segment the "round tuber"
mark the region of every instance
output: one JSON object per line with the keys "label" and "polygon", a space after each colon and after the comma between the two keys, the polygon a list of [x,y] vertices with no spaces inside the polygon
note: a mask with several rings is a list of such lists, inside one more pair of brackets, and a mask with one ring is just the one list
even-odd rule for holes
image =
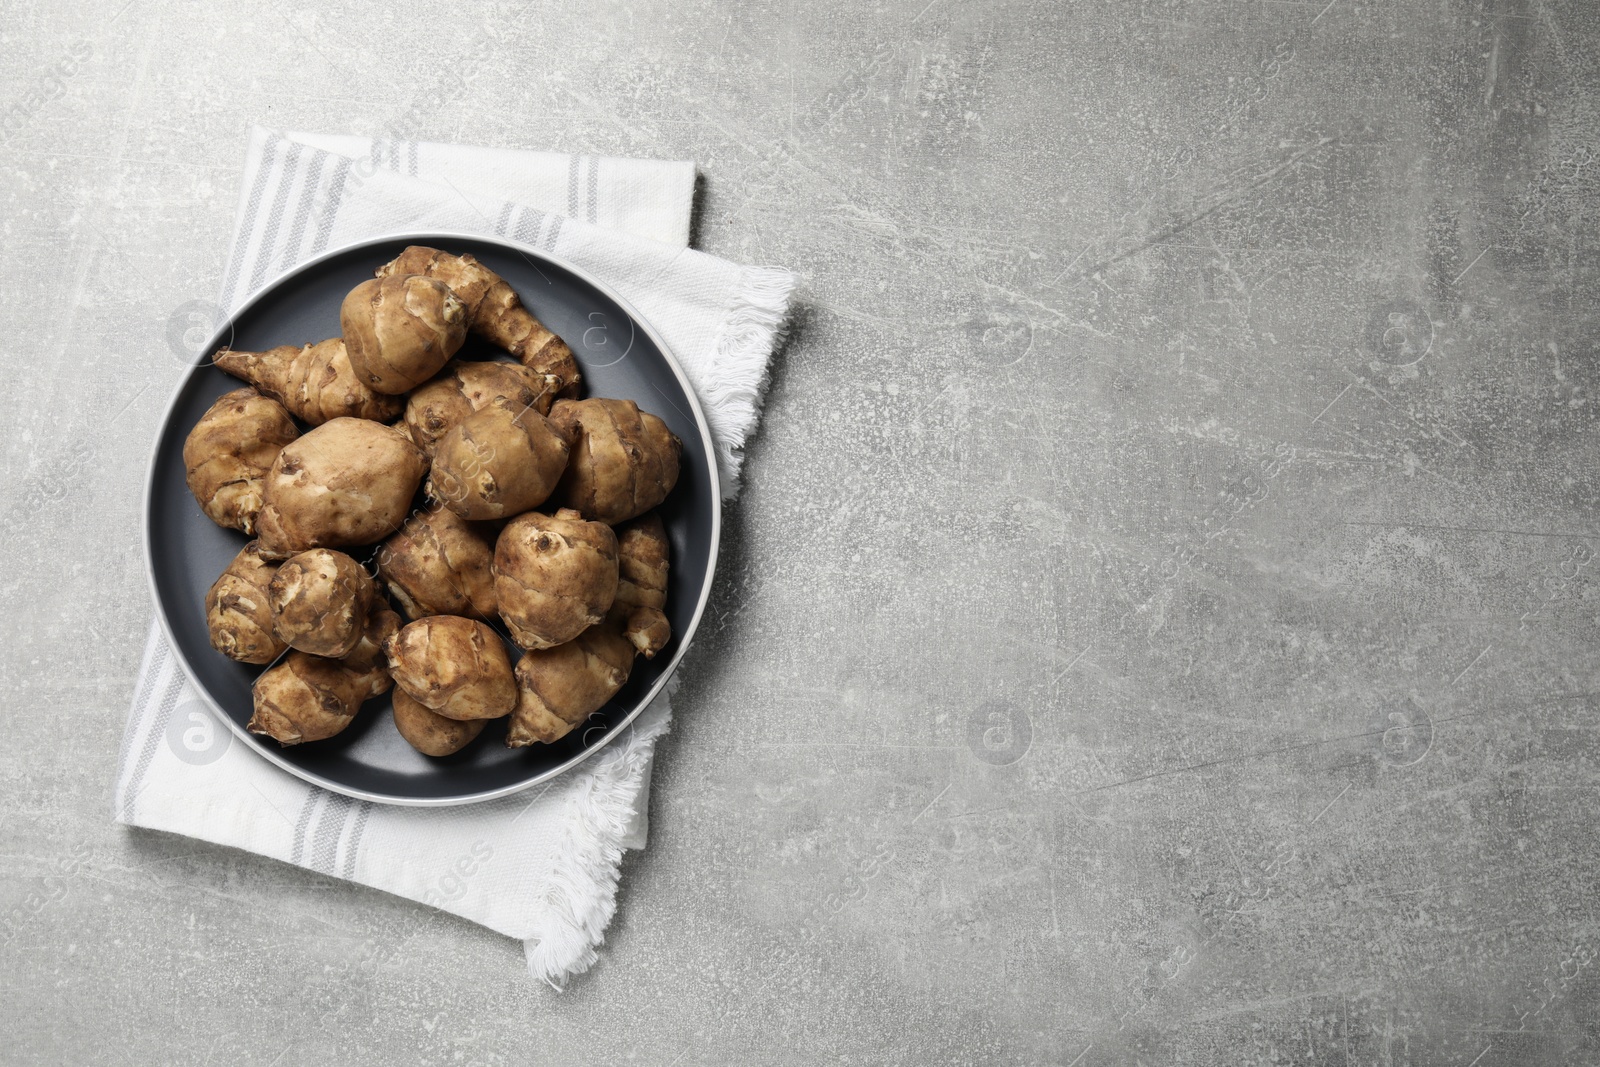
{"label": "round tuber", "polygon": [[252,541],[243,548],[209,590],[205,602],[208,630],[211,644],[217,651],[237,661],[256,664],[270,663],[285,651],[286,645],[274,632],[269,586],[278,569],[276,564],[263,560],[257,553],[258,542]]}
{"label": "round tuber", "polygon": [[516,702],[516,689],[510,661],[499,636],[484,623],[456,616],[431,616],[406,625],[384,644],[395,686],[432,711],[447,718],[464,720],[497,718],[509,714]]}
{"label": "round tuber", "polygon": [[551,409],[550,420],[571,446],[571,459],[554,497],[561,505],[581,512],[587,518],[611,524],[627,521],[660,504],[675,485],[679,472],[681,443],[658,416],[641,411],[632,400],[593,398],[581,401],[560,400]]}
{"label": "round tuber", "polygon": [[263,499],[263,482],[281,449],[298,438],[298,429],[281,404],[246,387],[223,394],[205,413],[188,435],[183,449],[186,483],[207,516],[221,526],[254,535]]}
{"label": "round tuber", "polygon": [[617,538],[612,530],[602,523],[586,521],[576,512],[564,508],[552,516],[536,512],[525,513],[508,524],[497,540],[494,559],[495,589],[499,612],[509,629],[513,640],[524,649],[542,649],[567,642],[603,618],[613,602],[618,584]]}
{"label": "round tuber", "polygon": [[378,574],[410,621],[433,615],[458,615],[486,620],[495,618],[497,610],[492,569],[494,548],[492,527],[468,522],[442,506],[412,514],[398,532],[384,542],[377,555]]}
{"label": "round tuber", "polygon": [[375,582],[350,555],[329,549],[316,548],[295,555],[281,565],[269,588],[276,635],[288,646],[310,654],[340,659],[354,651],[365,631],[369,616],[381,597]]}
{"label": "round tuber", "polygon": [[246,727],[252,732],[272,737],[284,746],[329,738],[346,729],[369,694],[361,676],[344,668],[339,662],[298,651],[290,651],[284,659],[261,674],[253,685],[254,712]]}
{"label": "round tuber", "polygon": [[283,559],[314,547],[339,547],[374,543],[394,532],[404,521],[426,468],[426,457],[401,432],[379,423],[355,418],[336,418],[310,431],[280,452],[265,480],[264,501],[258,520],[261,554],[267,559]]}
{"label": "round tuber", "polygon": [[534,409],[500,396],[453,427],[439,440],[432,461],[427,487],[429,495],[463,518],[475,520],[498,519],[520,514],[544,502],[561,478],[568,459],[568,442]]}
{"label": "round tuber", "polygon": [[361,283],[348,294],[340,309],[341,330],[349,361],[357,377],[377,393],[402,394],[433,377],[461,347],[466,334],[466,310],[444,283],[415,274],[390,276]]}
{"label": "round tuber", "polygon": [[401,736],[417,750],[425,755],[439,757],[451,755],[463,748],[480,734],[487,723],[486,719],[463,720],[451,719],[434,712],[412,698],[401,689],[396,689],[392,698],[394,724]]}

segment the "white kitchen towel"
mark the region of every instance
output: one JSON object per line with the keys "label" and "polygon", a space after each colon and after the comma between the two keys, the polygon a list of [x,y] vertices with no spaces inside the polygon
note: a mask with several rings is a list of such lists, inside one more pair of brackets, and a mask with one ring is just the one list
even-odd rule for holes
{"label": "white kitchen towel", "polygon": [[[440,230],[508,236],[574,263],[613,287],[655,326],[689,376],[711,423],[726,498],[737,492],[741,446],[757,420],[769,360],[780,339],[795,278],[783,269],[737,265],[687,248],[694,165],[298,134],[258,128],[252,131],[221,303],[230,310],[286,269],[341,244],[391,233]],[[670,721],[670,686],[618,740],[580,768],[528,793],[465,807],[424,809],[377,805],[313,788],[261,759],[213,717],[177,664],[159,628],[152,625],[123,742],[113,808],[118,821],[238,847],[427,903],[524,941],[530,972],[553,985],[591,966],[613,911],[622,852],[644,844],[652,748]]]}

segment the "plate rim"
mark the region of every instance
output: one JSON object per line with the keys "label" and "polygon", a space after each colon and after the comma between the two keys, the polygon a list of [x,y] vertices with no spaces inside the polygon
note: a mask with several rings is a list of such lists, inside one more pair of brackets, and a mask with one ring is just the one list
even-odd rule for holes
{"label": "plate rim", "polygon": [[[576,264],[509,238],[456,231],[396,231],[343,244],[279,272],[219,322],[193,362],[172,389],[158,425],[146,470],[142,496],[141,543],[146,578],[159,627],[183,674],[213,714],[258,755],[308,784],[356,799],[397,807],[452,807],[484,802],[514,795],[557,778],[593,757],[623,735],[673,678],[696,633],[707,607],[720,555],[722,527],[722,496],[718,455],[699,396],[670,347],[645,317],[615,289]],[[333,781],[291,763],[233,719],[199,680],[172,631],[155,578],[152,499],[157,476],[157,462],[183,389],[205,368],[222,338],[232,332],[236,320],[284,282],[332,258],[397,241],[441,247],[454,240],[497,245],[528,260],[537,270],[537,260],[569,272],[615,302],[658,348],[688,399],[708,463],[712,504],[710,550],[705,574],[688,627],[679,637],[677,649],[651,687],[638,700],[635,705],[601,740],[564,762],[514,784],[482,792],[442,797],[408,797],[368,791]]]}

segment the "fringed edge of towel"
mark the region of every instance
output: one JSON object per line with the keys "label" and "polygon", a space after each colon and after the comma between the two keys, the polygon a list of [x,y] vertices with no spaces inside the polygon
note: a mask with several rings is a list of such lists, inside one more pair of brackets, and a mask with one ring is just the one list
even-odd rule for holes
{"label": "fringed edge of towel", "polygon": [[744,442],[757,424],[770,380],[772,360],[783,345],[789,329],[791,302],[799,281],[795,274],[781,268],[745,265],[716,340],[712,364],[706,377],[702,401],[722,429],[715,442],[722,482],[722,498],[729,501],[739,494]]}
{"label": "fringed edge of towel", "polygon": [[539,896],[543,906],[535,912],[534,933],[524,941],[525,956],[532,976],[560,990],[568,977],[586,972],[599,959],[597,949],[614,914],[624,845],[637,815],[637,799],[649,773],[656,743],[669,730],[671,718],[670,700],[678,685],[675,678],[656,700],[668,702],[664,714],[641,730],[636,722],[630,738],[597,758],[592,773],[568,798],[567,840],[551,870],[549,883]]}

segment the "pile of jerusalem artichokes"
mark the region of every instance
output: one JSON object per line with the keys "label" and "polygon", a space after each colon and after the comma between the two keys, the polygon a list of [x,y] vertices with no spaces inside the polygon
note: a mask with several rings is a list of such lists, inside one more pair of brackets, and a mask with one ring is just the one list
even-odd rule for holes
{"label": "pile of jerusalem artichokes", "polygon": [[[570,348],[531,314],[505,280],[471,257],[413,246],[349,293],[341,306],[339,338],[259,352],[220,350],[214,364],[250,384],[222,395],[188,435],[183,452],[187,484],[209,519],[252,537],[210,589],[205,605],[211,643],[219,653],[245,663],[267,665],[254,683],[250,730],[289,745],[331,738],[349,726],[367,700],[391,691],[395,726],[411,745],[431,757],[454,754],[475,739],[489,720],[508,716],[507,745],[557,742],[624,685],[636,656],[654,657],[671,637],[665,613],[669,543],[656,509],[677,481],[681,444],[660,419],[626,400],[578,397],[580,374]],[[516,362],[454,360],[469,333],[505,350]],[[507,643],[522,652],[514,667]]]}

